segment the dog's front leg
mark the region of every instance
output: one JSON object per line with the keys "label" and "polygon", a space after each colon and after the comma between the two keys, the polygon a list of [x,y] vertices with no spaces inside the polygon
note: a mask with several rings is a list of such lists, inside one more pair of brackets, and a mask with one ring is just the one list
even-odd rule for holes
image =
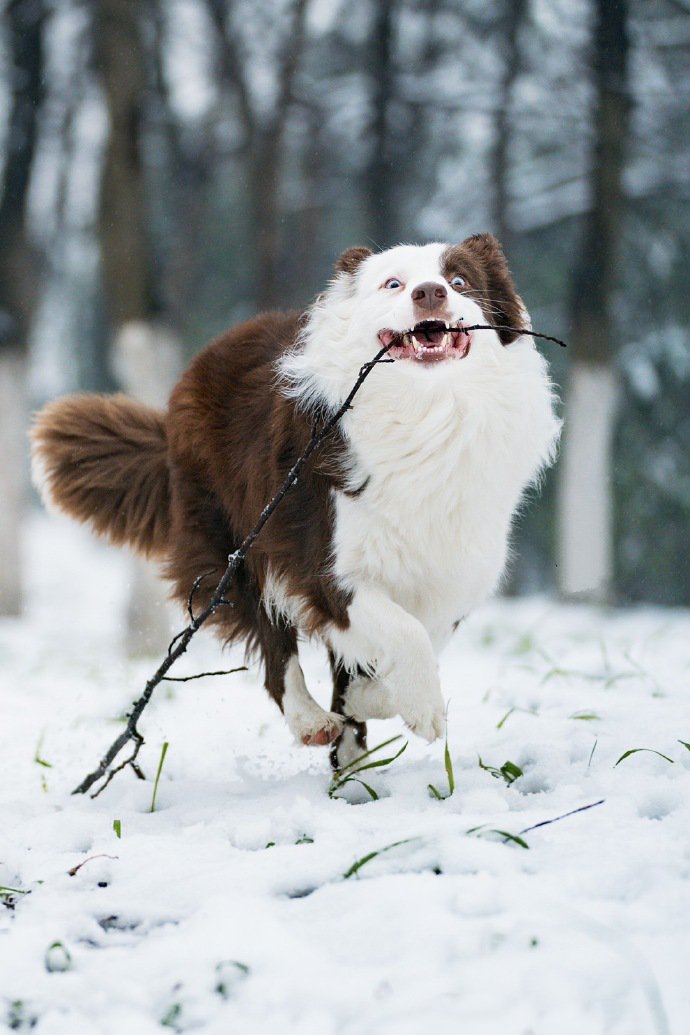
{"label": "dog's front leg", "polygon": [[256,615],[255,631],[264,658],[266,688],[283,713],[290,729],[298,742],[310,746],[327,746],[342,735],[344,720],[342,715],[326,711],[316,702],[307,689],[297,652],[297,639],[295,630],[285,620],[271,621],[264,609],[259,607]]}
{"label": "dog's front leg", "polygon": [[377,588],[370,586],[356,589],[348,611],[349,627],[344,630],[335,630],[331,637],[331,645],[349,668],[360,665],[375,676],[354,679],[347,690],[344,711],[349,717],[362,722],[369,718],[387,718],[399,714],[413,732],[430,742],[443,735],[445,721],[445,706],[441,691],[436,659],[429,635],[421,623]]}

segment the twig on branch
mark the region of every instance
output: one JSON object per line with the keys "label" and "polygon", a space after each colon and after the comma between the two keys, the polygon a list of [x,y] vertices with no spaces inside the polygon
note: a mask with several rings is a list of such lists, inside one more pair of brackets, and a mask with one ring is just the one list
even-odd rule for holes
{"label": "twig on branch", "polygon": [[112,860],[118,860],[119,856],[110,855],[106,853],[99,853],[85,859],[80,863],[69,869],[66,873],[70,876],[75,876],[84,865],[96,859],[105,858]]}
{"label": "twig on branch", "polygon": [[505,330],[551,342],[557,344],[564,349],[568,345],[560,339],[531,330],[504,325],[492,325],[476,325],[458,328],[465,332],[483,329],[496,331],[499,330]]}
{"label": "twig on branch", "polygon": [[[117,773],[130,765],[138,779],[145,780],[145,775],[136,761],[139,752],[144,743],[144,738],[136,728],[136,721],[149,699],[144,700],[145,695],[135,703],[135,707],[128,717],[128,723],[124,732],[115,740],[99,765],[99,769],[103,766],[103,776],[107,767],[131,739],[136,743],[131,755],[108,773],[104,783],[90,796],[94,798],[102,793]],[[95,781],[87,784],[86,780],[71,793],[85,793]],[[134,720],[131,731],[130,725],[134,716]]]}
{"label": "twig on branch", "polygon": [[571,816],[588,810],[601,805],[605,803],[605,799],[601,799],[592,803],[582,806],[550,819],[544,820],[520,830],[518,836],[520,836],[537,829],[557,822]]}
{"label": "twig on branch", "polygon": [[218,566],[201,574],[195,578],[188,598],[187,609],[191,623],[196,619],[193,611],[193,604],[194,598],[202,583],[206,578],[219,570]]}
{"label": "twig on branch", "polygon": [[[125,729],[109,748],[94,771],[88,774],[72,793],[81,794],[88,792],[98,780],[104,780],[102,786],[91,796],[95,797],[103,791],[118,772],[130,765],[140,779],[144,776],[135,761],[145,740],[136,726],[157,685],[171,678],[166,675],[174,663],[185,653],[192,638],[205,622],[222,606],[232,606],[225,596],[240,566],[267,522],[296,483],[304,466],[334,430],[344,415],[351,407],[352,401],[366,379],[378,364],[394,362],[385,358],[393,343],[381,348],[373,358],[362,366],[355,382],[341,406],[319,429],[315,427],[305,449],[288,473],[283,483],[264,509],[254,526],[237,549],[229,555],[226,569],[214,592],[208,605],[196,616],[193,611],[193,599],[201,583],[213,571],[203,573],[194,580],[188,601],[189,625],[174,637],[162,662],[146,684],[143,694],[133,704]],[[474,325],[463,330],[508,330],[554,342],[564,347],[566,343],[528,329],[490,325]],[[135,746],[131,756],[112,769],[108,769],[129,741],[135,741]]]}
{"label": "twig on branch", "polygon": [[206,677],[228,675],[243,671],[248,671],[247,666],[240,666],[229,670],[225,670],[200,673],[188,676],[180,677],[174,677],[166,676],[162,677],[164,681],[186,682]]}

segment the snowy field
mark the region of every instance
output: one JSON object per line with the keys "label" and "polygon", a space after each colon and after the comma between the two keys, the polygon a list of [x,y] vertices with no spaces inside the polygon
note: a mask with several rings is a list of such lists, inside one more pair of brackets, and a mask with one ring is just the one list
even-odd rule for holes
{"label": "snowy field", "polygon": [[[249,1035],[418,1035],[686,1035],[690,1028],[690,748],[690,654],[690,614],[652,609],[606,612],[556,605],[546,599],[493,603],[467,621],[442,659],[442,682],[450,703],[448,741],[456,792],[438,801],[427,787],[449,793],[443,745],[411,741],[392,764],[361,773],[379,800],[352,782],[331,799],[326,752],[296,747],[254,672],[161,687],[141,723],[147,742],[140,756],[147,781],[124,771],[96,800],[69,795],[120,730],[121,717],[157,664],[125,661],[120,647],[128,568],[122,554],[105,550],[81,530],[59,520],[35,517],[29,528],[30,595],[24,620],[0,622],[2,777],[0,791],[0,1029],[30,1030],[40,1035],[152,1035],[166,1031]],[[240,663],[201,634],[179,667],[178,675]],[[303,651],[309,684],[324,703],[329,696],[324,659],[315,647]],[[407,740],[400,723],[371,723],[370,746],[402,733],[380,756],[389,756]],[[169,742],[154,813],[149,810],[162,743]],[[590,804],[595,806],[534,830],[529,828]]]}

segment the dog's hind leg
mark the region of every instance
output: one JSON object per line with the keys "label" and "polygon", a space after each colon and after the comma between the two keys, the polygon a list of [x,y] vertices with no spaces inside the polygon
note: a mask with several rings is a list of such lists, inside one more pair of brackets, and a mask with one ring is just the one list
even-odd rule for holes
{"label": "dog's hind leg", "polygon": [[[365,723],[356,721],[348,718],[339,737],[331,744],[330,759],[332,768],[335,772],[367,751],[367,728]],[[352,679],[357,677],[352,675],[329,649],[329,659],[333,680],[332,712],[343,715],[347,691]]]}
{"label": "dog's hind leg", "polygon": [[257,626],[257,634],[265,665],[265,686],[283,713],[291,731],[299,743],[311,746],[326,746],[341,736],[344,723],[343,715],[326,711],[316,702],[307,689],[302,670],[299,662],[295,629],[281,618],[275,622],[261,609]]}

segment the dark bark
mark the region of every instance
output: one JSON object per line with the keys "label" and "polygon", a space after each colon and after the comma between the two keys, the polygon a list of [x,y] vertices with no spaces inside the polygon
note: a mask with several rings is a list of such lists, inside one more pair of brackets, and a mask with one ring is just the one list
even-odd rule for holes
{"label": "dark bark", "polygon": [[595,0],[595,35],[594,48],[595,96],[594,133],[591,164],[591,206],[586,216],[581,249],[573,281],[573,294],[571,303],[572,341],[577,359],[589,363],[609,364],[611,356],[610,347],[612,336],[612,300],[617,284],[618,256],[624,213],[622,179],[628,135],[630,102],[628,88],[628,0]]}
{"label": "dark bark", "polygon": [[135,0],[96,0],[96,58],[105,96],[110,126],[102,177],[99,216],[99,230],[104,283],[112,324],[119,326],[131,320],[150,320],[157,310],[154,286],[153,267],[147,223],[144,177],[141,156],[141,131],[145,86],[144,57],[141,29],[141,5]]}
{"label": "dark bark", "polygon": [[617,288],[618,260],[624,221],[623,174],[629,122],[628,69],[628,0],[594,0],[594,126],[590,172],[591,198],[572,281],[571,315],[574,355],[565,400],[566,422],[561,454],[558,512],[558,586],[564,595],[600,603],[610,600],[613,586],[613,553],[612,442],[616,408],[616,380],[612,362],[614,292]]}
{"label": "dark bark", "polygon": [[285,292],[290,279],[280,271],[284,261],[280,195],[282,170],[285,147],[285,129],[296,76],[303,51],[308,0],[294,0],[289,27],[276,52],[277,97],[273,110],[262,117],[255,111],[243,70],[247,60],[233,35],[229,24],[230,0],[206,0],[216,33],[219,52],[220,76],[234,93],[245,136],[245,170],[252,222],[251,232],[254,243],[255,303],[259,309],[268,309],[285,302]]}
{"label": "dark bark", "polygon": [[494,199],[494,220],[495,232],[502,244],[506,254],[510,260],[513,249],[512,231],[508,214],[509,201],[510,148],[513,119],[511,112],[513,89],[520,71],[519,34],[528,8],[528,0],[506,0],[504,13],[499,26],[499,32],[503,42],[503,70],[499,83],[498,98],[494,126],[495,137],[491,157],[491,171]]}
{"label": "dark bark", "polygon": [[164,66],[166,41],[165,34],[164,0],[149,0],[152,38],[150,47],[152,120],[165,152],[164,169],[159,187],[165,192],[164,204],[166,225],[163,268],[156,280],[157,298],[174,328],[184,328],[195,303],[199,280],[202,229],[207,208],[208,190],[212,177],[216,158],[212,140],[215,121],[211,116],[196,129],[192,141],[186,138],[174,109]]}
{"label": "dark bark", "polygon": [[42,33],[47,12],[43,0],[9,0],[4,13],[9,57],[9,81],[11,97],[2,193],[0,202],[0,346],[26,349],[28,332],[36,293],[36,273],[26,232],[26,206],[38,131],[39,114],[44,93],[43,86],[44,41]]}
{"label": "dark bark", "polygon": [[394,92],[394,69],[393,64],[396,0],[379,0],[375,5],[375,16],[372,31],[372,51],[370,57],[370,65],[372,81],[372,117],[370,155],[364,181],[364,187],[368,229],[372,240],[377,248],[382,249],[393,245],[396,233],[395,206],[394,196],[396,176],[391,149],[389,111]]}

